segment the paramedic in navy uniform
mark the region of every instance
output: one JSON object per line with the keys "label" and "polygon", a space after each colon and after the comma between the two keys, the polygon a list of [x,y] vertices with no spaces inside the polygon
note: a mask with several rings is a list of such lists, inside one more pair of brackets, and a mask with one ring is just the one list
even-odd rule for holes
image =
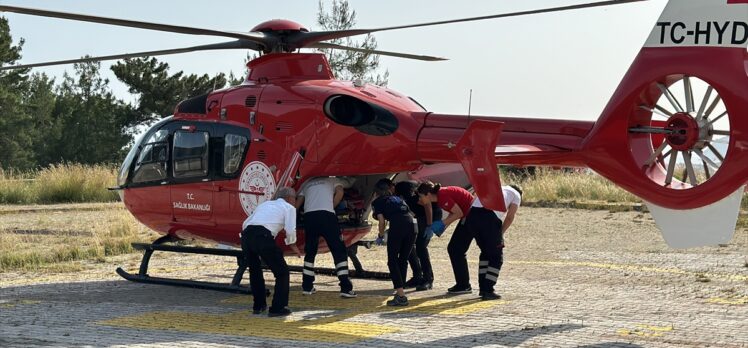
{"label": "paramedic in navy uniform", "polygon": [[390,226],[387,239],[388,266],[393,286],[396,292],[393,299],[387,302],[387,306],[406,306],[410,303],[404,293],[404,276],[407,269],[408,259],[414,244],[417,232],[417,223],[415,217],[404,200],[399,196],[393,195],[391,189],[391,181],[387,179],[380,179],[375,186],[376,199],[372,203],[373,215],[379,222],[378,227],[379,231],[378,240],[383,240],[387,222]]}
{"label": "paramedic in navy uniform", "polygon": [[344,192],[342,183],[334,177],[319,177],[310,179],[303,184],[299,192],[299,198],[295,204],[298,209],[303,203],[304,209],[305,253],[303,270],[302,293],[306,295],[312,295],[317,291],[314,287],[315,273],[314,263],[318,250],[319,238],[323,237],[328,245],[334,261],[340,287],[340,296],[344,298],[352,298],[356,297],[349,275],[347,250],[343,242],[341,232],[334,209],[342,200]]}
{"label": "paramedic in navy uniform", "polygon": [[261,260],[270,268],[275,278],[275,284],[272,305],[268,311],[270,317],[290,315],[291,311],[287,308],[289,296],[289,270],[284,258],[282,250],[276,245],[275,238],[281,230],[285,230],[286,234],[285,243],[299,256],[300,252],[296,246],[296,210],[294,205],[296,197],[296,193],[293,188],[283,187],[276,192],[277,199],[261,203],[254,211],[252,215],[244,221],[241,236],[241,244],[246,263],[250,271],[250,284],[254,299],[253,308],[253,314],[261,314],[267,308],[266,299],[266,293]]}

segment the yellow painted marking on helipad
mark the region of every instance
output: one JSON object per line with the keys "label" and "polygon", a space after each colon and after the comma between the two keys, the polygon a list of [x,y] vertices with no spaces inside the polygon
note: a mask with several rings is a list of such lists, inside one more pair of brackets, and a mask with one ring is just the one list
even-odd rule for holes
{"label": "yellow painted marking on helipad", "polygon": [[597,268],[601,268],[615,270],[633,271],[659,273],[687,275],[732,281],[748,281],[748,275],[743,275],[701,272],[691,271],[675,268],[664,268],[648,266],[592,262],[570,261],[508,261],[509,264],[518,264],[556,266],[575,266]]}
{"label": "yellow painted marking on helipad", "polygon": [[398,328],[386,326],[356,322],[344,322],[349,316],[341,316],[327,317],[315,320],[303,320],[303,313],[295,313],[291,316],[283,318],[269,318],[265,315],[252,315],[250,311],[241,311],[224,314],[214,314],[183,312],[153,312],[98,322],[102,325],[140,329],[163,330],[172,330],[184,332],[218,334],[240,336],[250,336],[276,339],[303,340],[336,343],[354,343],[364,339],[398,331]]}
{"label": "yellow painted marking on helipad", "polygon": [[[290,307],[295,311],[292,315],[283,319],[269,318],[265,315],[251,315],[249,310],[216,314],[185,312],[152,312],[104,321],[98,324],[139,329],[172,330],[187,332],[220,334],[240,336],[252,336],[276,339],[299,340],[338,343],[353,343],[369,338],[403,330],[398,327],[365,323],[347,320],[361,315],[381,313],[420,313],[428,315],[461,315],[487,309],[506,302],[502,301],[481,301],[477,299],[451,298],[412,298],[408,307],[388,307],[385,303],[390,297],[361,295],[354,299],[342,299],[337,292],[322,291],[310,296],[304,296],[297,292],[290,293]],[[221,303],[251,307],[252,296],[237,296],[221,301]]]}
{"label": "yellow painted marking on helipad", "polygon": [[748,304],[748,296],[744,296],[746,297],[726,298],[711,298],[706,302],[718,304],[735,305],[743,305]]}
{"label": "yellow painted marking on helipad", "polygon": [[378,308],[376,309],[396,312],[413,312],[436,315],[463,315],[490,308],[496,305],[507,303],[504,301],[482,301],[478,299],[459,300],[457,299],[443,298],[445,299],[429,299],[425,300],[419,299],[412,299],[409,306],[392,308],[393,307]]}
{"label": "yellow painted marking on helipad", "polygon": [[[481,301],[477,298],[469,299],[463,299],[458,297],[448,298],[410,298],[410,305],[402,307],[388,307],[385,302],[392,297],[372,296],[364,296],[360,295],[354,299],[342,299],[337,292],[325,292],[316,293],[310,296],[299,295],[298,292],[290,294],[289,304],[290,308],[312,309],[345,310],[349,307],[354,307],[357,314],[368,314],[382,312],[412,312],[428,314],[451,315],[463,315],[490,308],[494,306],[507,303],[505,301]],[[252,306],[252,296],[237,296],[220,301],[227,304],[240,304]]]}
{"label": "yellow painted marking on helipad", "polygon": [[654,326],[643,324],[637,324],[635,329],[618,329],[617,334],[624,336],[654,337],[662,337],[665,333],[669,332],[674,331],[674,326]]}
{"label": "yellow painted marking on helipad", "polygon": [[316,330],[333,334],[340,334],[341,332],[347,335],[364,338],[375,337],[384,334],[400,331],[399,329],[389,326],[369,324],[357,322],[332,322],[334,323],[319,324],[303,326],[304,329]]}
{"label": "yellow painted marking on helipad", "polygon": [[[380,296],[364,296],[360,295],[354,299],[342,299],[337,292],[324,291],[318,292],[310,296],[301,295],[299,291],[289,293],[289,308],[320,309],[346,309],[347,307],[370,308],[382,306],[387,300]],[[221,301],[222,303],[231,304],[238,304],[251,306],[253,301],[252,296],[236,296]]]}
{"label": "yellow painted marking on helipad", "polygon": [[2,300],[4,301],[0,301],[0,308],[7,308],[5,309],[13,308],[19,305],[28,305],[37,304],[41,302],[42,301],[32,300]]}

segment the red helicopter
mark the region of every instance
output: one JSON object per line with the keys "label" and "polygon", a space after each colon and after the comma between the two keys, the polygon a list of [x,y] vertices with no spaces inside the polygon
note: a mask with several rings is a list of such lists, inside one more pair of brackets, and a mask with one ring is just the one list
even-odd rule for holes
{"label": "red helicopter", "polygon": [[[645,201],[670,246],[691,247],[728,242],[732,238],[748,171],[748,120],[738,115],[748,114],[748,0],[670,0],[645,44],[596,122],[489,116],[446,115],[427,111],[412,98],[392,90],[356,81],[336,81],[324,54],[297,52],[303,48],[358,50],[324,41],[374,32],[622,4],[644,0],[618,0],[393,27],[314,32],[290,20],[273,20],[259,24],[249,32],[222,31],[0,5],[0,11],[178,33],[230,37],[235,41],[191,47],[2,67],[0,70],[208,50],[251,49],[263,54],[248,63],[249,72],[243,84],[185,100],[176,107],[173,115],[158,122],[135,144],[122,165],[117,187],[128,210],[141,222],[164,236],[152,243],[135,245],[146,251],[138,275],[117,271],[128,280],[245,292],[239,283],[245,270],[241,262],[230,285],[152,277],[146,271],[154,250],[235,256],[239,260],[239,251],[169,245],[164,243],[194,237],[238,246],[240,225],[259,203],[271,198],[278,187],[290,185],[298,188],[307,179],[320,176],[347,177],[346,203],[340,214],[346,246],[355,247],[371,229],[365,218],[373,184],[382,177],[407,176],[418,178],[439,176],[446,180],[469,182],[486,207],[504,211],[497,165],[573,167],[588,167]],[[375,50],[376,54],[429,61],[443,58]],[[364,271],[351,249],[359,276],[386,276]],[[303,224],[297,232],[300,246],[304,243]],[[321,253],[328,247],[320,242]]]}

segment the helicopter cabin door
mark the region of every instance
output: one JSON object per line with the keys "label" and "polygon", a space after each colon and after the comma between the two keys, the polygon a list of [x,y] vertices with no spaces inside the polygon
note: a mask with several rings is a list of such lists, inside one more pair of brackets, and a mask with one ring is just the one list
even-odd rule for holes
{"label": "helicopter cabin door", "polygon": [[214,185],[210,168],[211,158],[211,134],[213,130],[213,125],[198,122],[180,122],[173,128],[172,159],[171,167],[173,179],[173,185],[171,185],[171,197],[174,217],[174,221],[178,223],[185,223],[214,225],[213,215],[214,207]]}

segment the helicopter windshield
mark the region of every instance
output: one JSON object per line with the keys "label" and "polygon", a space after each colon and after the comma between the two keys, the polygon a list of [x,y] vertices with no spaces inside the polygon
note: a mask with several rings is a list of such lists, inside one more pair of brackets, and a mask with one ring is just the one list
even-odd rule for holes
{"label": "helicopter windshield", "polygon": [[[119,187],[123,187],[127,181],[135,157],[139,150],[144,146],[148,146],[154,143],[163,142],[168,134],[168,131],[159,131],[160,127],[172,120],[172,115],[161,120],[155,124],[143,135],[137,139],[131,148],[122,165],[119,172],[117,183]],[[157,149],[152,146],[150,151],[143,151],[140,155],[139,163],[145,160],[144,156],[157,157],[159,156]]]}

